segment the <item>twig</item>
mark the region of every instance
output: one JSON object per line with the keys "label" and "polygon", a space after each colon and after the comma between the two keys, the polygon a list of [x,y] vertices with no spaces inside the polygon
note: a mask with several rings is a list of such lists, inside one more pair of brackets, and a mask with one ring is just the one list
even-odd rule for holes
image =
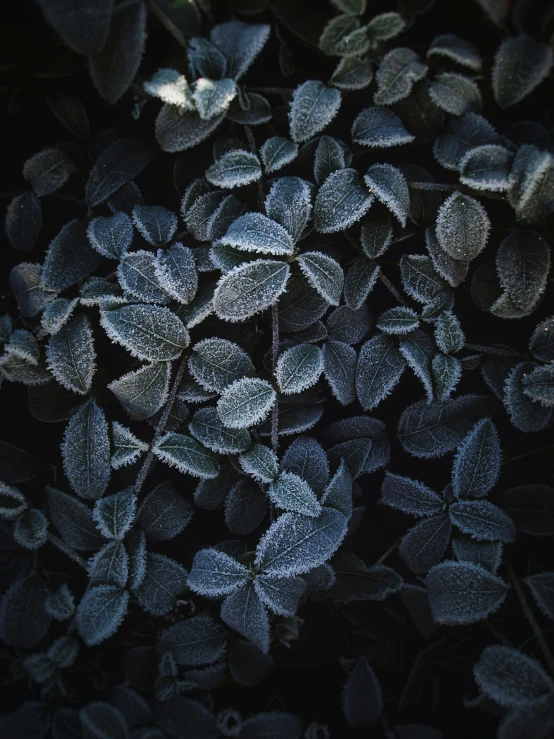
{"label": "twig", "polygon": [[381,556],[376,562],[375,564],[378,565],[382,564],[399,546],[402,540],[402,537],[399,537]]}
{"label": "twig", "polygon": [[64,541],[55,534],[51,532],[48,532],[47,537],[48,541],[61,551],[67,555],[71,559],[84,569],[87,569],[87,565],[85,560],[65,543]]}
{"label": "twig", "polygon": [[[244,126],[249,146],[251,153],[257,156],[257,148],[256,141],[250,126],[246,125]],[[263,174],[257,181],[257,187],[258,203],[260,210],[264,210],[264,205],[265,195],[263,185]]]}
{"label": "twig", "polygon": [[511,457],[506,457],[501,466],[505,466],[513,462],[541,452],[551,450],[549,449],[554,449],[554,443],[546,445],[527,451],[515,456]]}
{"label": "twig", "polygon": [[379,274],[379,279],[382,283],[391,293],[400,304],[406,306],[407,302],[401,294],[384,274],[381,271]]}
{"label": "twig", "polygon": [[517,353],[513,350],[504,348],[470,343],[466,343],[465,348],[475,352],[497,355],[517,359],[528,359],[527,355]]}
{"label": "twig", "polygon": [[148,9],[159,21],[174,38],[181,47],[185,49],[187,48],[188,44],[187,40],[171,20],[161,9],[156,2],[148,2]]}

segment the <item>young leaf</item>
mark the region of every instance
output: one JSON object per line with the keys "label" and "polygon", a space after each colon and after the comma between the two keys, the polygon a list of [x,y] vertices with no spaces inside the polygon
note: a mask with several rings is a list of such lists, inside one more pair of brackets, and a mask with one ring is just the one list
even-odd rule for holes
{"label": "young leaf", "polygon": [[333,56],[362,56],[368,49],[369,43],[364,29],[359,29],[360,23],[358,19],[349,15],[339,15],[331,19],[325,27],[319,39],[319,47],[326,55]]}
{"label": "young leaf", "polygon": [[496,53],[492,75],[492,82],[494,97],[499,106],[504,109],[519,102],[532,92],[548,75],[553,65],[553,51],[546,43],[540,42],[526,36],[509,38],[502,42]]}
{"label": "young leaf", "polygon": [[434,334],[436,343],[439,350],[446,354],[450,354],[460,352],[465,343],[465,337],[460,325],[457,317],[450,311],[443,311],[439,316],[435,324],[435,330]]}
{"label": "young leaf", "polygon": [[131,372],[112,382],[107,386],[115,395],[131,419],[136,420],[143,420],[152,416],[161,408],[167,397],[171,369],[170,362],[156,362],[145,365],[136,371]]}
{"label": "young leaf", "polygon": [[370,410],[378,405],[384,398],[388,396],[397,383],[406,366],[405,360],[397,347],[396,341],[391,337],[384,335],[377,335],[365,343],[361,349],[356,370],[356,388],[358,397],[364,410]]}
{"label": "young leaf", "polygon": [[454,495],[459,499],[485,497],[495,485],[500,473],[501,451],[497,432],[495,426],[489,418],[482,419],[473,427],[460,446],[453,465],[452,482]]}
{"label": "young leaf", "polygon": [[536,147],[529,144],[523,144],[515,155],[509,175],[508,201],[515,210],[517,221],[524,223],[533,223],[543,221],[552,211],[554,207],[554,159],[550,152],[540,150]]}
{"label": "young leaf", "polygon": [[235,429],[231,431],[223,425],[215,407],[207,407],[197,410],[189,426],[190,433],[207,448],[222,454],[233,454],[243,452],[249,447],[251,442],[249,432],[245,429]]}
{"label": "young leaf", "polygon": [[50,339],[47,348],[47,359],[49,369],[61,385],[67,389],[85,395],[90,390],[95,369],[95,355],[92,332],[87,319],[84,313],[79,313],[62,326]]}
{"label": "young leaf", "polygon": [[160,247],[166,245],[172,238],[177,227],[177,218],[172,211],[160,206],[155,206],[136,205],[133,209],[132,214],[133,222],[135,226],[149,244]]}
{"label": "young leaf", "polygon": [[323,358],[321,350],[314,344],[299,344],[284,352],[279,358],[276,369],[276,377],[280,390],[286,394],[298,393],[314,385],[318,380],[323,370]]}
{"label": "young leaf", "polygon": [[536,305],[544,291],[550,268],[550,249],[545,239],[535,231],[520,231],[512,233],[502,241],[498,249],[496,260],[497,271],[502,286],[507,292],[512,301],[522,310],[528,310]]}
{"label": "young leaf", "polygon": [[87,229],[87,233],[90,243],[97,252],[106,257],[112,259],[120,259],[125,253],[131,244],[133,237],[133,225],[130,217],[125,212],[118,212],[113,215],[108,217],[103,216],[92,219],[89,224]]}
{"label": "young leaf", "polygon": [[431,458],[442,456],[458,446],[477,421],[491,416],[495,407],[495,401],[485,396],[467,394],[451,400],[426,402],[420,401],[407,407],[400,417],[398,428],[398,437],[405,450],[416,457]]}
{"label": "young leaf", "polygon": [[125,306],[111,310],[105,310],[101,312],[101,323],[109,338],[125,347],[135,357],[155,362],[166,361],[177,358],[188,345],[189,341],[188,333],[180,319],[173,312],[166,308],[143,304]]}
{"label": "young leaf", "polygon": [[346,518],[337,510],[327,508],[316,518],[310,518],[294,513],[284,513],[273,523],[259,543],[257,548],[256,565],[266,573],[286,576],[302,574],[324,563],[338,548],[346,532]]}
{"label": "young leaf", "polygon": [[218,464],[213,455],[207,449],[192,438],[173,432],[168,432],[157,441],[153,449],[154,455],[169,465],[175,467],[184,474],[189,474],[194,477],[207,478],[213,478],[217,476],[219,468]]}
{"label": "young leaf", "polygon": [[426,579],[426,586],[433,615],[438,624],[457,625],[475,623],[486,618],[500,607],[506,598],[508,587],[501,579],[479,566],[466,562],[447,561],[435,566],[429,573]]}
{"label": "young leaf", "polygon": [[288,255],[293,254],[294,244],[288,232],[277,222],[259,213],[247,213],[234,221],[225,234],[219,241],[220,244],[233,247],[242,251],[273,255]]}
{"label": "young leaf", "polygon": [[468,112],[480,113],[482,109],[482,100],[480,90],[476,83],[464,75],[456,73],[443,72],[438,74],[429,86],[429,93],[434,103],[446,112],[456,116],[460,116]]}
{"label": "young leaf", "polygon": [[460,561],[467,561],[480,566],[495,574],[500,565],[502,558],[502,550],[503,546],[501,542],[478,541],[468,536],[461,535],[453,538],[452,543],[453,551],[456,557]]}
{"label": "young leaf", "polygon": [[485,648],[478,662],[474,667],[474,677],[480,689],[496,703],[508,708],[514,708],[530,706],[539,698],[552,691],[554,686],[552,680],[536,660],[515,649],[500,645]]}
{"label": "young leaf", "polygon": [[23,176],[30,184],[36,196],[41,197],[54,193],[63,186],[69,177],[75,170],[75,166],[63,149],[49,148],[39,152],[26,161],[23,166]]}
{"label": "young leaf", "polygon": [[227,597],[222,605],[220,614],[222,619],[225,623],[257,646],[265,655],[269,650],[269,644],[270,632],[267,612],[255,589],[254,584],[250,582],[242,587],[235,593]]}
{"label": "young leaf", "polygon": [[281,460],[281,467],[283,471],[294,473],[306,481],[311,488],[319,496],[327,486],[329,474],[329,465],[325,451],[319,442],[308,436],[300,436],[291,443]]}
{"label": "young leaf", "polygon": [[499,145],[489,144],[469,150],[460,162],[460,181],[464,184],[477,190],[484,190],[494,192],[503,192],[511,189],[512,183],[510,172],[514,156],[510,151]]}
{"label": "young leaf", "polygon": [[224,655],[225,641],[224,630],[208,616],[195,616],[185,621],[179,622],[161,632],[158,642],[158,648],[164,652],[170,652],[178,665],[193,666],[212,664]]}
{"label": "young leaf", "polygon": [[516,529],[510,518],[497,506],[487,501],[476,500],[456,502],[450,506],[449,513],[451,520],[463,533],[468,534],[478,540],[501,541],[505,543],[513,543],[516,538]]}
{"label": "young leaf", "polygon": [[200,595],[215,598],[230,594],[241,588],[248,582],[249,574],[247,568],[228,555],[223,552],[211,548],[201,550],[196,553],[194,559],[187,583],[189,588]]}
{"label": "young leaf", "polygon": [[464,261],[469,261],[474,258],[485,248],[490,230],[490,223],[487,213],[481,204],[474,199],[459,192],[456,192],[442,204],[437,218],[436,235],[441,246],[452,258]]}
{"label": "young leaf", "polygon": [[146,7],[142,3],[126,6],[117,6],[113,13],[107,40],[98,51],[89,56],[89,72],[96,88],[102,97],[109,103],[116,103],[130,87],[137,73],[141,60],[146,40],[146,24],[147,14]]}
{"label": "young leaf", "polygon": [[298,601],[305,591],[306,587],[304,580],[299,577],[281,577],[269,576],[261,574],[254,579],[254,587],[263,604],[276,614],[290,617],[294,616],[298,608]]}
{"label": "young leaf", "polygon": [[111,465],[114,470],[134,463],[144,453],[148,451],[148,444],[146,444],[139,439],[128,429],[117,422],[112,422],[112,429],[113,451],[111,459]]}
{"label": "young leaf", "polygon": [[392,569],[383,565],[366,566],[364,562],[356,556],[348,552],[340,551],[333,557],[332,562],[336,577],[335,581],[327,590],[327,594],[335,601],[346,603],[358,601],[383,601],[388,595],[398,591],[402,586],[402,581],[399,575]]}
{"label": "young leaf", "polygon": [[298,241],[302,236],[310,219],[312,207],[311,200],[311,188],[307,182],[298,177],[285,177],[277,179],[273,184],[265,202],[265,206],[268,217],[287,230],[294,242]]}
{"label": "young leaf", "polygon": [[129,593],[116,586],[101,584],[92,586],[83,597],[77,609],[77,627],[80,635],[87,646],[94,646],[114,635],[121,624],[127,612]]}
{"label": "young leaf", "polygon": [[112,14],[113,0],[102,0],[97,3],[84,3],[75,7],[71,2],[52,2],[52,0],[40,0],[39,5],[47,23],[59,34],[62,39],[73,51],[87,56],[102,49],[107,39]]}
{"label": "young leaf", "polygon": [[70,618],[74,614],[75,608],[74,597],[66,583],[62,583],[56,591],[50,592],[45,603],[45,611],[57,621],[64,621]]}
{"label": "young leaf", "polygon": [[206,178],[213,186],[224,188],[232,188],[246,185],[260,179],[262,175],[261,166],[259,161],[256,155],[240,149],[236,149],[227,152],[214,163],[206,172]]}
{"label": "young leaf", "polygon": [[406,225],[410,199],[408,186],[405,178],[401,172],[395,167],[389,164],[373,164],[368,170],[364,178],[366,184],[369,189],[398,219],[403,227]]}
{"label": "young leaf", "polygon": [[290,271],[289,265],[283,262],[278,262],[270,260],[257,260],[238,267],[232,270],[220,280],[214,294],[214,310],[219,317],[230,322],[242,321],[264,310],[275,303],[286,287]]}
{"label": "young leaf", "polygon": [[14,196],[10,202],[7,209],[5,223],[5,231],[9,241],[13,248],[21,252],[27,252],[32,250],[38,238],[42,225],[42,214],[39,200],[31,191]]}
{"label": "young leaf", "polygon": [[499,137],[492,125],[484,117],[468,111],[458,119],[454,119],[449,122],[444,133],[436,139],[433,148],[434,156],[440,164],[447,169],[459,171],[464,157],[471,149],[484,145],[501,143]]}
{"label": "young leaf", "polygon": [[435,56],[445,57],[457,63],[474,71],[480,71],[482,64],[482,60],[476,48],[468,41],[452,33],[446,33],[438,36],[434,39],[427,52],[427,58]]}
{"label": "young leaf", "polygon": [[323,346],[322,352],[323,360],[323,371],[334,395],[342,405],[346,405],[354,401],[356,397],[356,389],[355,382],[358,357],[355,349],[343,342],[337,341],[327,341]]}
{"label": "young leaf", "polygon": [[542,572],[525,578],[525,582],[531,591],[538,607],[549,618],[554,619],[554,573],[550,572]]}
{"label": "young leaf", "polygon": [[135,595],[142,608],[148,613],[155,616],[164,616],[174,608],[177,597],[184,592],[187,584],[187,571],[173,559],[158,553],[147,553],[146,558],[146,572],[140,584],[135,590]]}
{"label": "young leaf", "polygon": [[298,155],[298,145],[286,138],[274,136],[266,140],[260,149],[260,153],[265,170],[269,174],[282,168],[293,161]]}
{"label": "young leaf", "polygon": [[255,373],[255,369],[249,356],[235,343],[224,339],[210,338],[197,343],[193,348],[193,353],[189,360],[189,370],[192,376],[206,389],[220,393],[224,391],[230,384],[245,377],[252,377]]}
{"label": "young leaf", "polygon": [[276,394],[269,383],[257,378],[243,378],[234,382],[226,388],[217,404],[217,411],[220,419],[226,427],[236,429],[243,429],[259,423],[264,420],[274,404],[276,399]]}
{"label": "young leaf", "polygon": [[389,213],[385,211],[374,216],[364,220],[361,231],[361,245],[365,255],[370,259],[374,259],[383,255],[392,242],[393,229]]}
{"label": "young leaf", "polygon": [[219,80],[213,80],[202,77],[195,82],[193,96],[193,100],[199,116],[202,121],[219,120],[219,118],[225,114],[237,93],[237,88],[234,80],[227,78]]}
{"label": "young leaf", "polygon": [[366,27],[367,34],[375,41],[386,41],[392,39],[403,31],[406,27],[406,23],[400,14],[396,12],[387,12],[374,16]]}
{"label": "young leaf", "polygon": [[289,116],[291,137],[295,143],[301,143],[308,140],[325,128],[336,115],[340,107],[341,101],[340,91],[327,87],[320,81],[308,80],[294,90]]}
{"label": "young leaf", "polygon": [[236,80],[243,75],[263,48],[270,34],[270,26],[266,24],[248,24],[238,21],[232,21],[214,26],[211,31],[210,40],[223,54],[227,60],[227,74]]}
{"label": "young leaf", "polygon": [[179,243],[175,243],[169,249],[157,251],[155,266],[155,274],[164,291],[180,302],[186,305],[192,301],[198,289],[198,275],[193,251]]}
{"label": "young leaf", "polygon": [[241,536],[245,536],[253,532],[259,525],[265,516],[267,509],[266,498],[259,485],[251,480],[242,479],[230,490],[225,502],[225,523],[231,533]]}
{"label": "young leaf", "polygon": [[407,97],[410,93],[415,83],[424,77],[427,71],[427,67],[421,63],[417,54],[408,48],[397,48],[390,51],[383,57],[376,74],[378,88],[374,96],[374,104],[379,105],[391,105]]}
{"label": "young leaf", "polygon": [[537,367],[529,374],[522,378],[523,392],[534,401],[540,402],[543,406],[550,407],[554,405],[554,366]]}
{"label": "young leaf", "polygon": [[125,490],[113,495],[109,496],[97,501],[93,513],[93,518],[103,536],[109,539],[122,539],[130,529],[135,519],[136,507],[136,497],[131,490]]}
{"label": "young leaf", "polygon": [[64,470],[73,490],[81,497],[89,499],[99,499],[106,490],[110,477],[110,449],[107,423],[102,409],[93,401],[89,401],[78,410],[70,419],[66,429],[62,446],[62,451]]}
{"label": "young leaf", "polygon": [[21,546],[34,552],[47,541],[48,529],[48,521],[42,512],[37,509],[31,509],[21,514],[14,524],[13,535],[16,542]]}
{"label": "young leaf", "polygon": [[45,287],[50,290],[60,291],[75,284],[87,276],[97,267],[101,257],[92,247],[87,237],[87,221],[81,220],[72,220],[64,226],[50,244],[46,256],[42,270],[42,279]]}
{"label": "young leaf", "polygon": [[399,117],[387,109],[379,107],[370,107],[363,110],[354,121],[351,132],[352,138],[354,142],[363,146],[385,148],[410,143],[416,138],[407,131]]}
{"label": "young leaf", "polygon": [[417,480],[401,476],[387,471],[382,485],[380,502],[391,507],[416,516],[429,516],[441,513],[445,508],[444,502],[439,495]]}
{"label": "young leaf", "polygon": [[404,306],[398,306],[384,312],[378,319],[375,326],[385,333],[402,335],[414,330],[419,326],[419,318],[416,312],[411,308]]}
{"label": "young leaf", "polygon": [[49,516],[51,521],[57,529],[63,539],[72,549],[89,551],[98,549],[104,544],[93,518],[92,512],[81,500],[48,486],[47,493]]}
{"label": "young leaf", "polygon": [[169,68],[159,68],[150,79],[143,83],[144,90],[149,94],[161,100],[165,103],[173,105],[184,110],[194,110],[194,104],[192,96],[192,92],[184,75],[180,74],[177,70]]}
{"label": "young leaf", "polygon": [[345,685],[341,696],[343,711],[349,725],[355,729],[370,726],[376,723],[383,710],[383,698],[381,686],[375,674],[366,657],[362,657],[357,660],[353,669]]}
{"label": "young leaf", "polygon": [[440,562],[449,544],[451,531],[451,524],[448,515],[442,514],[426,519],[415,526],[403,537],[399,550],[400,555],[413,572],[420,573],[425,573]]}
{"label": "young leaf", "polygon": [[321,507],[309,485],[300,477],[294,473],[290,472],[282,472],[274,481],[269,484],[268,493],[270,499],[279,508],[311,517],[317,517],[321,512]]}
{"label": "young leaf", "polygon": [[331,173],[323,183],[317,195],[314,211],[314,221],[315,229],[322,233],[330,233],[346,229],[361,218],[367,211],[371,205],[373,199],[364,187],[359,173],[355,169],[345,168]]}
{"label": "young leaf", "polygon": [[153,155],[153,151],[145,147],[143,143],[137,139],[128,138],[118,140],[111,144],[100,154],[91,171],[85,188],[85,199],[89,207],[94,208],[106,200],[120,189],[124,185],[136,178],[139,174],[150,161]]}
{"label": "young leaf", "polygon": [[88,569],[89,579],[91,584],[103,584],[116,586],[123,589],[127,583],[129,570],[129,557],[122,541],[112,541],[107,544],[92,557],[88,564]]}
{"label": "young leaf", "polygon": [[260,482],[269,483],[273,481],[278,474],[278,461],[274,453],[267,447],[261,444],[253,444],[250,449],[239,456],[239,462],[244,472]]}

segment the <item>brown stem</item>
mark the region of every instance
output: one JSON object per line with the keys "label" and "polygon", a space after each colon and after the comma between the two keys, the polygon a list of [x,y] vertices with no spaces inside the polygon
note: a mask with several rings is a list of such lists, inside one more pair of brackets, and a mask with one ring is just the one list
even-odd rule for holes
{"label": "brown stem", "polygon": [[399,547],[403,537],[399,537],[381,556],[376,562],[376,565],[380,565]]}
{"label": "brown stem", "polygon": [[391,293],[400,304],[406,306],[407,302],[401,294],[384,274],[381,271],[379,274],[379,279],[382,283]]}

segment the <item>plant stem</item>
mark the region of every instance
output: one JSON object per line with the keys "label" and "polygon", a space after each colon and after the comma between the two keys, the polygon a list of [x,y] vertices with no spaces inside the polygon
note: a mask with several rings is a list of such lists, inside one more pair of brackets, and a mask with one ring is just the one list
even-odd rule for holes
{"label": "plant stem", "polygon": [[187,364],[188,355],[184,355],[182,359],[166,402],[156,428],[150,448],[139,472],[134,487],[134,492],[137,497],[140,494],[142,487],[151,468],[154,460],[153,449],[155,445],[164,433],[167,422],[176,397],[177,392],[183,378]]}
{"label": "plant stem", "polygon": [[478,344],[466,343],[465,348],[477,352],[497,355],[517,359],[527,359],[527,355],[519,354],[513,350],[500,347],[487,346]]}
{"label": "plant stem", "polygon": [[86,561],[78,554],[72,549],[60,538],[55,534],[51,532],[48,532],[47,537],[48,541],[61,551],[67,555],[71,559],[84,569],[87,569]]}
{"label": "plant stem", "polygon": [[513,587],[522,607],[524,613],[530,625],[547,664],[552,675],[554,675],[554,657],[550,649],[536,620],[532,610],[528,602],[520,582],[511,565],[508,565],[508,570]]}
{"label": "plant stem", "polygon": [[402,537],[399,537],[378,559],[375,564],[378,565],[382,564],[399,546],[402,540]]}
{"label": "plant stem", "polygon": [[[257,156],[257,148],[256,141],[250,126],[246,125],[244,127],[248,142],[251,153]],[[264,210],[264,204],[265,196],[263,184],[263,177],[260,177],[257,181],[257,189],[258,203],[260,210]]]}
{"label": "plant stem", "polygon": [[400,304],[406,306],[407,302],[401,294],[384,274],[381,271],[379,274],[379,279],[382,283],[391,293]]}
{"label": "plant stem", "polygon": [[276,87],[253,87],[249,88],[249,92],[254,92],[252,93],[271,95],[271,94],[280,95],[288,95],[294,93],[294,88]]}
{"label": "plant stem", "polygon": [[[275,386],[276,384],[276,371],[279,347],[279,317],[277,304],[272,305],[272,378]],[[277,396],[272,411],[271,440],[273,452],[277,455],[278,451],[278,394]]]}
{"label": "plant stem", "polygon": [[535,448],[522,453],[513,457],[506,457],[505,461],[502,464],[503,467],[510,463],[525,458],[534,454],[549,450],[554,449],[554,443]]}
{"label": "plant stem", "polygon": [[155,2],[148,2],[148,9],[174,38],[183,49],[187,48],[188,44],[187,40],[171,20]]}

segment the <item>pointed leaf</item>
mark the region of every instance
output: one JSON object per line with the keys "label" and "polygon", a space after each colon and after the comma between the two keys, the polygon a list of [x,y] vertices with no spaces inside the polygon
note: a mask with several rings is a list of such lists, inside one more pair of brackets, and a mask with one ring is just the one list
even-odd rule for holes
{"label": "pointed leaf", "polygon": [[429,303],[437,297],[444,289],[446,285],[445,281],[435,270],[431,259],[424,255],[410,255],[405,254],[401,256],[400,265],[400,269],[403,286],[408,295],[419,302],[424,303]]}
{"label": "pointed leaf", "polygon": [[49,369],[61,385],[67,389],[85,395],[91,388],[95,365],[95,355],[92,332],[84,312],[75,316],[62,326],[58,332],[51,337],[47,347],[47,357]]}
{"label": "pointed leaf", "polygon": [[427,71],[427,67],[421,63],[417,54],[408,48],[396,48],[387,53],[383,58],[379,66],[376,76],[378,88],[374,96],[374,104],[379,105],[389,105],[398,102],[409,95],[415,83],[424,77]]}
{"label": "pointed leaf", "polygon": [[116,422],[112,422],[112,429],[113,451],[111,459],[111,465],[113,469],[118,469],[122,467],[133,463],[144,453],[148,451],[148,444],[144,443],[133,434],[127,428]]}
{"label": "pointed leaf", "polygon": [[281,463],[282,470],[294,473],[306,481],[313,491],[320,495],[327,485],[329,474],[329,465],[325,451],[319,442],[308,436],[300,436],[291,443],[283,457]]}
{"label": "pointed leaf", "polygon": [[542,572],[525,578],[525,582],[530,589],[537,605],[542,612],[551,619],[554,619],[554,573],[550,572]]}
{"label": "pointed leaf", "polygon": [[227,111],[232,101],[235,97],[237,93],[237,88],[234,80],[227,78],[219,80],[213,80],[202,77],[196,81],[194,86],[193,99],[197,111],[202,121],[206,121],[219,120]]}
{"label": "pointed leaf", "polygon": [[245,377],[254,375],[255,368],[246,352],[233,342],[223,339],[212,338],[201,341],[193,347],[193,353],[189,360],[189,370],[191,374],[204,388],[218,392],[222,392],[232,383]]}
{"label": "pointed leaf", "polygon": [[227,73],[234,79],[238,79],[245,73],[264,46],[270,34],[270,26],[266,24],[248,24],[238,21],[232,21],[214,26],[211,31],[210,40],[223,54],[227,60]]}
{"label": "pointed leaf", "polygon": [[146,240],[151,245],[160,247],[165,245],[172,239],[177,227],[177,218],[172,211],[160,206],[153,206],[137,205],[133,208],[132,215],[133,221],[136,228]]}
{"label": "pointed leaf", "polygon": [[503,546],[501,542],[478,541],[468,536],[455,536],[452,541],[452,546],[454,554],[459,561],[466,561],[482,567],[496,574],[496,572],[502,561],[502,550]]}
{"label": "pointed leaf", "polygon": [[194,559],[187,583],[191,590],[201,595],[212,597],[219,597],[230,594],[242,587],[246,584],[249,578],[249,572],[244,566],[228,555],[215,549],[201,549],[196,553]]}
{"label": "pointed leaf", "polygon": [[383,312],[376,323],[376,327],[388,334],[405,334],[416,329],[419,325],[419,319],[416,313],[413,309],[403,306],[399,306]]}
{"label": "pointed leaf", "polygon": [[127,583],[129,571],[129,558],[124,545],[121,541],[114,541],[107,544],[92,557],[88,564],[88,569],[89,579],[91,584],[103,584],[116,586],[123,589]]}
{"label": "pointed leaf", "polygon": [[154,455],[170,466],[176,467],[181,473],[203,478],[213,478],[217,476],[219,468],[214,456],[203,446],[193,439],[178,433],[168,432],[157,441],[153,449]]}
{"label": "pointed leaf", "polygon": [[332,172],[323,183],[317,195],[314,212],[314,222],[316,230],[322,233],[330,233],[346,229],[361,218],[371,206],[372,198],[363,185],[361,177],[356,170],[348,168]]}
{"label": "pointed leaf", "polygon": [[493,90],[496,101],[501,108],[506,108],[519,102],[523,99],[542,82],[549,73],[553,64],[553,51],[547,44],[525,36],[506,39],[500,46],[495,57],[492,78]]}
{"label": "pointed leaf", "polygon": [[220,318],[233,322],[244,320],[264,310],[275,303],[279,297],[285,290],[290,271],[289,264],[268,260],[258,260],[235,268],[221,279],[214,294],[214,308],[216,313]]}
{"label": "pointed leaf", "polygon": [[383,698],[381,686],[366,657],[361,657],[357,661],[344,687],[341,699],[344,714],[349,725],[353,728],[366,727],[376,723],[383,710]]}
{"label": "pointed leaf", "polygon": [[115,395],[131,419],[136,420],[143,420],[152,416],[161,408],[167,397],[171,367],[169,362],[154,362],[111,382],[108,387]]}
{"label": "pointed leaf", "polygon": [[298,393],[314,385],[318,380],[323,370],[323,358],[320,348],[313,344],[299,344],[284,352],[279,358],[276,370],[276,377],[280,390],[286,394]]}
{"label": "pointed leaf", "polygon": [[291,255],[294,249],[294,244],[288,232],[278,223],[259,213],[249,213],[236,219],[219,242],[220,244],[233,247],[242,251],[254,252],[275,255]]}
{"label": "pointed leaf", "polygon": [[452,480],[454,494],[458,499],[469,498],[478,498],[486,496],[497,482],[500,473],[501,451],[497,431],[491,420],[487,418],[478,422],[463,441],[459,448],[454,462]]}
{"label": "pointed leaf", "polygon": [[356,388],[358,397],[364,410],[370,410],[378,405],[392,390],[396,386],[406,365],[404,358],[398,349],[395,340],[391,337],[384,335],[378,335],[366,342],[361,349],[356,370]]}
{"label": "pointed leaf", "polygon": [[224,426],[218,415],[216,408],[208,407],[200,409],[196,412],[189,426],[190,433],[207,448],[222,454],[233,454],[245,451],[249,447],[251,442],[249,432],[244,429],[236,429],[230,430]]}
{"label": "pointed leaf", "polygon": [[73,489],[81,498],[96,499],[101,497],[106,489],[110,478],[110,450],[107,424],[104,413],[94,401],[89,401],[72,416],[66,428],[64,439],[62,445],[62,453],[64,465],[64,470]]}
{"label": "pointed leaf", "polygon": [[253,444],[250,449],[239,456],[239,462],[244,472],[260,482],[269,483],[273,481],[278,473],[278,461],[274,453],[267,447],[261,444]]}
{"label": "pointed leaf", "polygon": [[323,346],[323,369],[325,377],[329,384],[334,395],[342,405],[346,405],[354,401],[356,397],[356,389],[355,382],[358,357],[355,349],[340,341],[327,341]]}
{"label": "pointed leaf", "polygon": [[93,517],[99,529],[104,537],[111,539],[122,539],[129,530],[134,522],[136,510],[136,498],[131,490],[125,490],[121,492],[107,497],[97,501],[94,508]]}
{"label": "pointed leaf", "polygon": [[460,162],[461,182],[477,190],[485,190],[493,192],[503,192],[509,190],[512,185],[512,179],[510,174],[513,158],[513,154],[502,146],[489,144],[469,150]]}
{"label": "pointed leaf", "polygon": [[225,502],[225,523],[231,533],[241,536],[245,536],[251,533],[259,526],[267,511],[266,496],[258,484],[251,480],[242,479],[230,490]]}
{"label": "pointed leaf", "polygon": [[382,485],[380,502],[391,507],[416,516],[426,516],[435,515],[442,512],[445,507],[440,496],[422,483],[416,480],[398,475],[387,471]]}
{"label": "pointed leaf", "polygon": [[276,394],[268,382],[255,378],[244,378],[234,382],[225,390],[217,404],[217,411],[221,420],[226,427],[236,429],[242,429],[260,423],[268,414],[275,402]]}
{"label": "pointed leaf", "polygon": [[285,138],[275,136],[266,140],[260,149],[260,153],[266,173],[270,173],[281,169],[298,157],[298,146],[293,142]]}
{"label": "pointed leaf", "polygon": [[550,249],[545,239],[535,231],[519,231],[511,234],[503,240],[498,250],[496,260],[498,276],[503,287],[517,306],[523,310],[529,309],[536,305],[544,291],[550,268]]}
{"label": "pointed leaf", "polygon": [[399,117],[387,109],[379,107],[370,107],[363,110],[354,121],[351,133],[354,142],[364,146],[386,148],[413,142],[415,138],[405,128]]}
{"label": "pointed leaf", "polygon": [[87,233],[90,243],[97,252],[106,257],[112,259],[120,259],[125,253],[131,244],[133,237],[133,227],[131,219],[126,213],[118,212],[113,215],[108,217],[103,216],[92,219],[89,224],[87,229]]}
{"label": "pointed leaf", "polygon": [[236,149],[227,152],[214,163],[206,172],[206,180],[216,187],[230,188],[243,186],[260,179],[262,174],[260,163],[256,155],[240,149]]}
{"label": "pointed leaf", "polygon": [[225,116],[225,111],[207,120],[203,120],[195,110],[184,110],[172,105],[164,104],[160,110],[155,123],[155,131],[156,139],[163,151],[172,153],[192,148],[210,136],[220,124]]}
{"label": "pointed leaf", "polygon": [[409,192],[406,180],[400,171],[395,167],[389,164],[373,164],[368,170],[364,178],[367,186],[372,194],[374,194],[398,219],[403,227],[405,226],[409,207]]}
{"label": "pointed leaf", "polygon": [[297,513],[310,517],[317,517],[321,512],[321,507],[314,493],[306,481],[294,473],[290,472],[282,472],[274,481],[270,483],[268,490],[268,494],[272,502],[279,508]]}
{"label": "pointed leaf", "polygon": [[91,171],[85,188],[85,199],[90,208],[94,208],[112,195],[124,185],[134,179],[151,160],[153,153],[150,149],[146,148],[142,142],[136,139],[130,138],[126,139],[120,139],[111,144],[100,154]]}
{"label": "pointed leaf", "polygon": [[417,524],[403,537],[399,550],[400,555],[413,572],[420,573],[426,573],[441,560],[449,544],[451,531],[451,523],[447,515],[438,515],[427,519]]}
{"label": "pointed leaf", "polygon": [[95,646],[115,634],[126,614],[129,597],[129,593],[113,585],[95,585],[84,595],[77,609],[77,627],[81,637],[88,646]]}
{"label": "pointed leaf", "polygon": [[273,184],[265,202],[265,206],[268,217],[282,226],[290,235],[294,243],[301,238],[310,218],[312,209],[311,200],[311,189],[308,183],[298,177],[285,177],[277,179]]}
{"label": "pointed leaf", "polygon": [[345,159],[345,149],[338,140],[330,136],[324,135],[319,138],[314,158],[314,176],[318,185],[322,185],[325,180],[334,172],[345,168],[346,164]]}
{"label": "pointed leaf", "polygon": [[536,660],[510,647],[496,645],[486,648],[482,653],[479,661],[474,667],[474,677],[480,689],[490,698],[502,706],[509,708],[531,706],[534,701],[552,690],[553,684],[551,679]]}
{"label": "pointed leaf", "polygon": [[469,42],[453,33],[446,33],[438,36],[434,39],[427,53],[427,57],[439,56],[440,57],[445,57],[457,63],[474,71],[480,71],[482,64],[480,56],[476,48]]}
{"label": "pointed leaf", "polygon": [[138,602],[145,611],[155,616],[164,616],[174,608],[177,597],[184,592],[187,584],[187,571],[174,560],[161,554],[149,552],[146,556],[146,572],[140,584],[134,591]]}
{"label": "pointed leaf", "polygon": [[326,87],[321,81],[308,80],[301,85],[293,92],[293,99],[289,115],[291,137],[295,143],[301,143],[309,139],[325,128],[336,115],[340,106],[341,100],[340,91]]}
{"label": "pointed leaf", "polygon": [[229,626],[253,643],[264,653],[269,652],[269,642],[270,634],[268,618],[266,610],[251,581],[242,587],[235,593],[227,597],[221,608],[221,619]]}
{"label": "pointed leaf", "polygon": [[256,592],[261,600],[270,610],[279,615],[292,617],[297,612],[299,598],[304,594],[306,587],[304,581],[299,577],[277,577],[260,574],[254,581],[254,585]]}
{"label": "pointed leaf", "polygon": [[101,311],[101,323],[109,338],[125,347],[134,356],[139,358],[157,362],[170,360],[177,358],[188,345],[189,341],[188,333],[179,318],[169,309],[150,305],[139,304],[125,306],[109,311]]}
{"label": "pointed leaf", "polygon": [[58,291],[63,290],[75,284],[91,273],[97,266],[100,260],[99,254],[92,248],[87,237],[87,221],[73,220],[66,224],[52,241],[49,246],[42,271],[42,279],[47,289]]}

